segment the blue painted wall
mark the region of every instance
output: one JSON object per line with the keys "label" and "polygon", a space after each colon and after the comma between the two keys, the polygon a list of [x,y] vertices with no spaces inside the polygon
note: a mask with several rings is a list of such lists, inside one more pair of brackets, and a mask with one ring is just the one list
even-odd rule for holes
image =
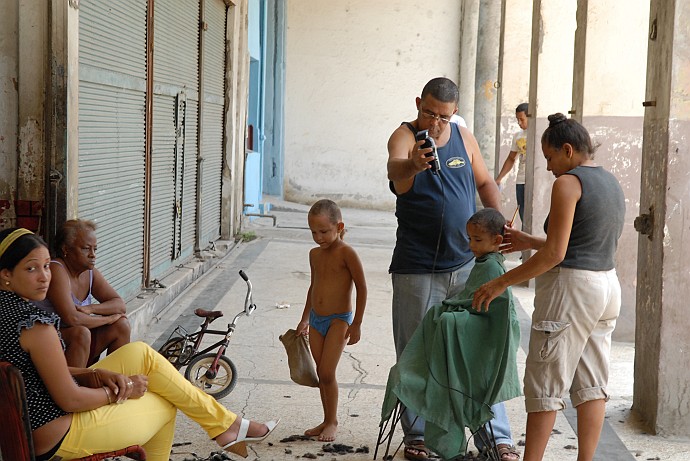
{"label": "blue painted wall", "polygon": [[247,143],[248,147],[245,163],[245,186],[244,213],[263,213],[262,198],[263,188],[262,184],[264,131],[264,102],[265,94],[264,90],[265,72],[264,68],[265,42],[265,9],[262,0],[249,0],[248,27],[248,45],[250,56],[249,94],[248,109],[248,125],[247,134],[248,138]]}
{"label": "blue painted wall", "polygon": [[264,86],[265,90],[264,122],[265,136],[263,159],[263,191],[265,200],[272,200],[270,196],[283,197],[284,155],[285,68],[285,11],[286,7],[285,0],[274,0],[266,3],[266,17],[265,76]]}

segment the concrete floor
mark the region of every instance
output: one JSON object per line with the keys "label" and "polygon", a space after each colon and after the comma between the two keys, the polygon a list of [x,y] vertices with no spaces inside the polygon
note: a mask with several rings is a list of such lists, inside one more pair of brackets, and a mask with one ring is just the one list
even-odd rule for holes
{"label": "concrete floor", "polygon": [[[273,228],[271,219],[259,218],[245,226],[245,232],[254,232],[258,239],[237,245],[208,272],[159,315],[160,321],[143,332],[143,339],[154,346],[162,344],[176,323],[194,321],[189,312],[198,307],[223,311],[229,319],[242,308],[246,285],[237,275],[238,270],[244,269],[252,281],[257,311],[251,317],[240,319],[227,353],[237,367],[239,380],[233,392],[220,401],[230,409],[256,420],[283,419],[274,434],[266,442],[251,446],[249,459],[286,460],[314,455],[320,459],[372,459],[379,430],[380,410],[389,368],[393,365],[395,356],[392,339],[390,311],[391,289],[388,268],[395,238],[395,218],[392,212],[345,209],[343,218],[348,229],[346,240],[356,248],[365,268],[369,294],[360,344],[346,347],[338,369],[340,394],[338,443],[357,448],[368,449],[368,453],[336,454],[323,452],[323,442],[304,440],[283,441],[290,436],[297,435],[321,421],[322,413],[318,390],[297,385],[290,380],[285,351],[278,337],[288,329],[296,326],[303,310],[309,279],[308,250],[314,246],[308,229],[305,206],[282,202],[275,203],[272,213],[277,217],[277,226]],[[690,460],[690,439],[670,439],[647,434],[631,410],[632,401],[634,345],[629,343],[613,343],[610,390],[612,397],[607,406],[607,422],[596,460]],[[197,425],[180,413],[171,461],[207,457],[218,448]],[[560,413],[544,459],[550,460],[576,460],[576,437],[570,422],[572,411]],[[516,444],[524,443],[525,415],[522,398],[506,402]],[[520,305],[519,312],[523,327],[523,337],[528,336],[533,294],[530,288],[516,287],[513,292]],[[525,353],[523,348],[518,353],[519,371],[524,370]],[[392,444],[393,449],[401,442],[403,433],[398,429]],[[517,256],[510,256],[509,265],[518,264]],[[393,459],[404,459],[401,449]],[[384,446],[376,459],[383,459]],[[217,323],[223,327],[226,322],[221,318]]]}

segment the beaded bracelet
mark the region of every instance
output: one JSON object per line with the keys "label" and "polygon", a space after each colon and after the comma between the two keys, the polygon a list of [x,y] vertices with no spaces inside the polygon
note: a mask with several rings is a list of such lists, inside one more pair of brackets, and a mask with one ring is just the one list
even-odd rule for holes
{"label": "beaded bracelet", "polygon": [[110,390],[107,386],[103,386],[103,390],[104,389],[108,400],[108,404],[112,404],[111,394]]}

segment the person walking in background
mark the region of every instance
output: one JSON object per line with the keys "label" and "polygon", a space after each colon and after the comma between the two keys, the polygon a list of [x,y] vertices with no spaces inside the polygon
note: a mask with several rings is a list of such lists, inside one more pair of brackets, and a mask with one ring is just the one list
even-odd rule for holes
{"label": "person walking in background", "polygon": [[60,331],[66,346],[65,352],[68,365],[76,367],[85,367],[93,364],[105,350],[109,354],[130,342],[131,328],[126,316],[126,304],[95,266],[97,249],[96,224],[92,221],[76,219],[66,221],[57,233],[55,245],[55,257],[51,262],[52,279],[46,298],[35,303],[44,310],[56,313],[61,318]]}
{"label": "person walking in background", "polygon": [[[398,359],[429,308],[461,292],[473,265],[474,257],[470,249],[466,228],[467,219],[476,212],[475,195],[478,191],[482,205],[498,209],[500,204],[500,194],[496,184],[489,174],[475,138],[468,129],[450,122],[458,107],[458,89],[455,83],[443,76],[429,81],[415,101],[417,112],[416,120],[402,123],[389,137],[387,169],[390,189],[396,196],[396,215],[398,223],[395,246],[390,267],[393,291],[392,308],[393,334]],[[405,445],[404,454],[406,459],[423,460],[432,456],[424,443],[424,420],[406,409],[401,418]],[[492,422],[498,446],[514,446],[504,405],[500,403],[491,407],[496,417]],[[415,134],[425,129],[436,144],[440,168],[436,175],[430,172],[433,148],[422,148],[423,141],[416,141]],[[506,455],[503,460],[514,460],[519,458]]]}
{"label": "person walking in background", "polygon": [[[345,230],[340,209],[333,201],[324,199],[316,202],[311,208],[308,214],[309,227],[317,247],[310,250],[309,257],[311,272],[311,280],[302,317],[296,329],[298,335],[309,335],[309,342],[312,355],[316,363],[320,394],[324,413],[324,421],[315,427],[304,431],[306,436],[317,436],[320,441],[335,441],[337,427],[338,385],[336,379],[336,369],[345,346],[356,344],[360,339],[362,321],[366,304],[367,292],[366,282],[361,261],[353,248],[343,241]],[[353,313],[351,298],[353,285],[356,290],[356,305]]]}
{"label": "person walking in background", "polygon": [[614,257],[624,224],[625,202],[623,191],[617,179],[609,172],[594,163],[592,141],[586,129],[576,121],[558,113],[548,116],[549,126],[542,135],[541,142],[548,169],[556,178],[552,187],[550,211],[544,226],[546,238],[538,237],[507,227],[504,252],[532,249],[537,251],[530,259],[500,277],[485,284],[474,293],[473,308],[488,309],[489,302],[510,286],[536,277],[534,309],[524,381],[525,406],[528,413],[524,461],[542,460],[558,412],[566,407],[564,398],[568,393],[577,413],[578,461],[588,461],[593,459],[604,421],[610,358],[611,338],[621,306],[621,289],[615,270]]}
{"label": "person walking in background", "polygon": [[521,130],[514,135],[513,138],[510,151],[496,179],[496,184],[500,187],[504,179],[512,170],[517,160],[518,167],[516,181],[516,199],[519,210],[519,214],[523,228],[524,226],[524,215],[525,175],[527,135],[528,121],[527,115],[528,109],[528,103],[522,103],[517,106],[515,113],[518,124]]}

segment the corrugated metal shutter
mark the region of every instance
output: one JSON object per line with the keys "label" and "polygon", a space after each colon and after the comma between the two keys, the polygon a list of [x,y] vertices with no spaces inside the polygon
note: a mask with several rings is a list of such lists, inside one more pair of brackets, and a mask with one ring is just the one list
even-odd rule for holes
{"label": "corrugated metal shutter", "polygon": [[146,2],[135,0],[122,0],[115,2],[102,2],[83,0],[80,5],[79,46],[79,171],[78,206],[79,217],[96,221],[99,227],[97,233],[99,242],[98,268],[122,297],[130,298],[140,290],[142,281],[144,209],[144,171],[146,60]]}
{"label": "corrugated metal shutter", "polygon": [[174,160],[176,138],[175,133],[175,98],[155,94],[153,100],[152,157],[153,172],[151,183],[151,235],[150,254],[152,267],[171,260],[173,239],[173,218],[175,211],[175,183]]}
{"label": "corrugated metal shutter", "polygon": [[199,2],[171,0],[156,0],[154,12],[154,61],[153,65],[154,85],[154,105],[152,138],[151,240],[151,279],[160,278],[180,260],[187,258],[193,253],[195,232],[196,181],[198,82],[198,54]]}
{"label": "corrugated metal shutter", "polygon": [[205,20],[208,27],[204,33],[203,68],[202,74],[203,82],[202,129],[202,138],[203,158],[202,175],[201,242],[203,248],[204,243],[218,238],[220,234],[221,202],[221,186],[223,151],[223,137],[224,115],[226,14],[226,7],[223,1],[219,0],[205,1]]}
{"label": "corrugated metal shutter", "polygon": [[188,143],[194,149],[185,165],[185,176],[190,179],[185,181],[184,185],[183,193],[186,198],[183,204],[182,235],[182,241],[184,246],[193,249],[195,243],[196,231],[196,205],[197,207],[196,195],[197,161],[196,161],[198,141],[198,122],[197,124],[199,109],[198,100],[188,100],[187,109],[187,115],[190,122],[187,124],[186,137]]}

